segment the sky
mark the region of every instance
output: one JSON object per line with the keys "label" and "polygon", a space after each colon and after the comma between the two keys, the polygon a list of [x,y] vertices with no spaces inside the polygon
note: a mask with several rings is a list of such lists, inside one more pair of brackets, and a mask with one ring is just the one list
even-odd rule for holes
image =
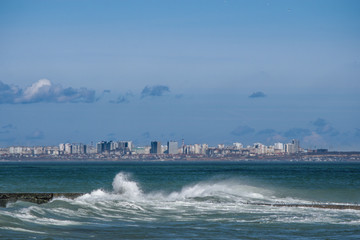
{"label": "sky", "polygon": [[56,145],[67,142],[89,144],[104,140],[132,140],[136,146],[150,145],[150,141],[157,140],[164,144],[171,139],[186,144],[205,143],[212,145],[240,142],[246,146],[258,142],[268,145],[299,139],[302,148],[326,148],[333,150],[360,151],[360,2],[356,0],[280,1],[263,0],[245,1],[226,0],[170,1],[150,0],[118,1],[68,0],[40,1],[0,0],[0,147],[15,146]]}

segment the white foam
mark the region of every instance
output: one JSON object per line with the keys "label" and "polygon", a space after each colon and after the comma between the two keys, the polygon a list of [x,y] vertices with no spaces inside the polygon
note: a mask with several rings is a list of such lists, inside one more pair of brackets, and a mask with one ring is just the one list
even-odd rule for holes
{"label": "white foam", "polygon": [[209,215],[208,221],[235,221],[240,220],[233,217],[233,213],[250,214],[251,218],[244,220],[246,222],[297,222],[301,223],[320,222],[358,224],[360,223],[352,217],[360,216],[358,212],[345,211],[349,216],[343,215],[344,211],[287,207],[278,208],[269,206],[251,205],[251,203],[309,203],[289,196],[278,197],[279,193],[274,188],[273,192],[265,187],[254,186],[250,183],[237,179],[215,180],[204,181],[185,186],[177,191],[170,192],[156,192],[144,193],[138,183],[132,179],[130,174],[120,172],[115,176],[112,185],[114,190],[110,191],[98,189],[72,200],[64,198],[56,198],[61,202],[26,207],[12,212],[11,216],[22,220],[40,225],[68,225],[87,224],[88,219],[103,221],[110,221],[117,219],[128,222],[145,221],[155,221],[166,216],[175,221],[186,221]]}
{"label": "white foam", "polygon": [[[20,219],[23,221],[27,222],[36,223],[42,225],[55,225],[62,226],[75,225],[79,225],[79,223],[74,221],[68,220],[60,220],[52,218],[42,217],[46,215],[45,209],[40,208],[42,207],[35,206],[31,206],[31,207],[20,209],[19,211],[12,213],[11,214],[12,217]],[[52,211],[50,208],[48,211]]]}
{"label": "white foam", "polygon": [[[233,202],[243,203],[256,201],[277,203],[275,202],[289,203],[304,202],[303,200],[286,197],[281,198],[274,196],[274,192],[267,189],[249,185],[236,179],[232,179],[217,181],[205,181],[183,187],[180,191],[175,191],[170,193],[158,192],[143,193],[138,183],[132,180],[130,174],[122,172],[119,172],[115,177],[112,184],[113,188],[113,192],[107,192],[101,189],[97,189],[92,192],[76,198],[76,201],[83,204],[105,203],[123,201],[135,203],[148,202],[156,202],[193,201],[208,201]],[[141,209],[137,205],[136,208]]]}
{"label": "white foam", "polygon": [[35,231],[21,228],[9,227],[0,227],[0,229],[9,230],[16,231],[25,232],[32,233],[41,234],[45,234],[45,232]]}
{"label": "white foam", "polygon": [[256,200],[260,200],[264,199],[266,195],[270,196],[271,192],[267,190],[243,184],[237,181],[233,180],[223,180],[225,181],[211,182],[202,182],[189,186],[184,187],[181,191],[177,192],[173,192],[167,196],[167,200],[181,200],[199,198],[211,197],[215,197],[221,199],[225,201],[233,201],[237,202],[242,201]]}
{"label": "white foam", "polygon": [[114,192],[120,194],[124,195],[127,197],[136,198],[141,196],[142,194],[142,192],[137,183],[134,181],[129,180],[130,176],[130,175],[126,173],[120,172],[115,177],[112,184]]}
{"label": "white foam", "polygon": [[102,189],[98,189],[91,192],[92,193],[85,194],[75,199],[77,202],[88,203],[99,203],[111,201],[119,201],[124,200],[129,201],[142,199],[143,195],[142,191],[138,185],[135,181],[130,180],[130,175],[126,173],[120,172],[115,177],[112,184],[113,188],[113,192],[107,192]]}

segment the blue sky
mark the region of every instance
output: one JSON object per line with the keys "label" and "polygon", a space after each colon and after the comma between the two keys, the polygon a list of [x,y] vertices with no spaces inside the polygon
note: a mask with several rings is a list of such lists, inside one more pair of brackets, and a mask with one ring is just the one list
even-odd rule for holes
{"label": "blue sky", "polygon": [[256,142],[271,144],[278,142],[287,142],[294,138],[300,139],[301,145],[308,148],[329,148],[333,150],[360,150],[360,12],[360,1],[174,1],[32,1],[2,0],[0,7],[0,147],[12,145],[56,145],[62,142],[96,142],[102,140],[132,140],[138,145],[148,145],[151,140],[167,141],[184,139],[186,143],[230,144],[236,141],[247,145]]}

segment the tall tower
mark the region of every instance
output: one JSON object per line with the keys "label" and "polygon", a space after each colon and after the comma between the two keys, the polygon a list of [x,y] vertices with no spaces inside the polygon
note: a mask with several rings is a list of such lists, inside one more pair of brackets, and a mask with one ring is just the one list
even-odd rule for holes
{"label": "tall tower", "polygon": [[174,141],[169,141],[171,142],[167,142],[168,152],[168,154],[177,154],[178,152],[178,142]]}
{"label": "tall tower", "polygon": [[295,153],[298,153],[300,148],[299,141],[300,140],[293,139],[292,142],[293,146],[294,144],[294,149]]}
{"label": "tall tower", "polygon": [[161,143],[158,141],[153,141],[151,142],[151,146],[150,153],[153,154],[161,154]]}

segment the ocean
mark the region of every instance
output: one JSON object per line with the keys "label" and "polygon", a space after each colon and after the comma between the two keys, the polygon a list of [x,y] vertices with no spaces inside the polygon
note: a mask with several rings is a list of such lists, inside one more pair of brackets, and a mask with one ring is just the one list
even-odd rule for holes
{"label": "ocean", "polygon": [[[85,194],[75,199],[58,198],[44,204],[37,204],[19,201],[0,208],[0,239],[360,239],[360,210],[325,209],[308,207],[296,207],[296,204],[328,204],[357,205],[360,201],[360,163],[287,163],[247,162],[40,162],[2,162],[0,166],[0,192],[81,192]],[[274,206],[281,203],[289,206]]]}

